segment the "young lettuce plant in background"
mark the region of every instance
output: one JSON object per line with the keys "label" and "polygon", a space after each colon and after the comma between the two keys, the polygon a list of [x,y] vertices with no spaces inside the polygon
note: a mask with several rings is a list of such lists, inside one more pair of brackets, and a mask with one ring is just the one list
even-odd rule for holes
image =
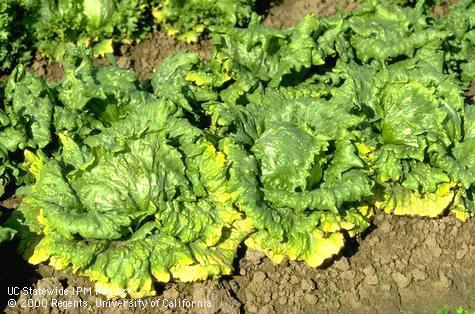
{"label": "young lettuce plant in background", "polygon": [[171,0],[61,0],[4,0],[0,6],[0,71],[7,71],[17,65],[29,62],[35,50],[52,60],[61,62],[68,47],[82,46],[92,48],[95,56],[103,56],[114,51],[114,43],[131,44],[142,40],[151,34],[158,23],[164,28],[170,36],[176,37],[182,42],[197,42],[201,35],[213,26],[244,26],[254,10],[255,0],[198,1],[192,0],[181,1]]}
{"label": "young lettuce plant in background", "polygon": [[0,2],[0,71],[2,72],[10,70],[19,62],[26,62],[30,59],[31,54],[27,47],[28,39],[23,26],[19,23],[20,15],[20,8],[16,0],[5,0]]}
{"label": "young lettuce plant in background", "polygon": [[180,40],[188,43],[197,42],[202,33],[208,30],[210,26],[220,27],[227,26],[243,26],[249,19],[254,10],[255,0],[223,0],[219,1],[209,0],[152,0],[153,8],[153,15],[158,23],[163,26],[167,33],[171,36],[175,36]]}
{"label": "young lettuce plant in background", "polygon": [[38,1],[26,0],[20,0],[26,13],[22,22],[33,39],[35,47],[43,54],[56,60],[61,60],[68,45],[83,45],[87,47],[93,47],[95,55],[103,55],[113,51],[112,42],[130,42],[141,38],[152,29],[147,21],[148,7],[148,0],[64,0],[60,1],[52,0],[42,0]]}

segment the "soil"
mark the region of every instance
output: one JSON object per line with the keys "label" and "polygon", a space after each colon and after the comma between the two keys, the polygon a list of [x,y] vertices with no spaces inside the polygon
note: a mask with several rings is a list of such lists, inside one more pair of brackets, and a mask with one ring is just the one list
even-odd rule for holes
{"label": "soil", "polygon": [[[3,265],[0,269],[0,289],[6,293],[0,294],[0,307],[9,313],[56,313],[60,312],[75,313],[89,312],[94,313],[150,313],[154,312],[233,313],[434,313],[445,306],[454,309],[459,306],[475,309],[475,218],[463,223],[451,216],[430,219],[389,216],[381,213],[375,217],[374,225],[365,236],[350,241],[338,257],[323,268],[313,269],[302,263],[285,261],[278,266],[258,252],[241,248],[234,275],[215,280],[192,283],[173,283],[157,286],[158,296],[142,299],[146,304],[142,310],[138,302],[127,307],[108,306],[100,307],[95,303],[105,299],[86,290],[79,294],[57,295],[46,297],[51,303],[46,307],[21,307],[21,305],[34,305],[42,301],[43,297],[26,296],[12,297],[17,306],[7,306],[7,287],[25,287],[44,288],[51,291],[55,288],[91,288],[91,283],[86,278],[68,275],[46,266],[31,267],[14,252],[14,243],[8,243],[2,252]],[[197,44],[181,44],[161,32],[155,32],[152,38],[134,46],[117,47],[118,63],[119,67],[136,69],[141,80],[149,78],[154,69],[172,52],[186,50],[195,51],[205,58],[210,55],[210,40],[205,40]],[[264,21],[266,25],[282,28],[292,26],[308,13],[332,15],[340,8],[345,11],[353,10],[358,4],[353,1],[338,0],[332,1],[286,0],[269,3],[261,0],[260,11],[266,14]],[[61,67],[37,57],[30,69],[51,81],[57,81],[63,76]],[[211,300],[211,307],[177,308],[164,306],[165,300]],[[51,306],[52,299],[75,302],[87,302],[88,308]],[[6,208],[16,207],[20,201],[12,198],[0,204]],[[433,14],[443,14],[447,12],[447,6],[440,6]],[[475,98],[473,83],[466,96]],[[96,60],[96,64],[104,64],[104,60]]]}
{"label": "soil", "polygon": [[35,58],[32,64],[29,69],[37,74],[49,82],[56,82],[61,80],[63,76],[63,70],[60,64],[55,62],[52,62],[46,59],[39,54],[36,54]]}
{"label": "soil", "polygon": [[301,20],[306,15],[311,13],[328,16],[335,15],[340,9],[344,12],[348,12],[356,8],[359,4],[355,1],[347,0],[321,0],[317,1],[301,0],[286,0],[284,1],[280,1],[272,2],[269,13],[264,20],[264,24],[274,27],[281,28],[285,28],[293,26]]}
{"label": "soil", "polygon": [[141,79],[146,79],[153,73],[153,69],[160,65],[163,60],[172,53],[179,51],[192,51],[198,53],[201,58],[208,58],[210,54],[210,40],[204,40],[196,44],[189,44],[181,43],[168,36],[163,32],[157,32],[153,34],[152,38],[128,49],[128,47],[122,47],[123,52],[122,55],[118,60],[118,64],[131,65],[138,72]]}

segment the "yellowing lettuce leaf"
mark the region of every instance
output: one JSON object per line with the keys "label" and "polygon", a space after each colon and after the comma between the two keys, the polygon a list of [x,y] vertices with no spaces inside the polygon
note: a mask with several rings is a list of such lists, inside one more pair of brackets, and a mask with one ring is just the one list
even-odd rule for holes
{"label": "yellowing lettuce leaf", "polygon": [[392,188],[385,196],[385,200],[375,204],[378,208],[383,210],[389,214],[413,216],[432,217],[432,218],[440,216],[449,208],[454,198],[454,192],[450,191],[443,195],[439,195],[436,193],[427,193],[421,194],[404,189],[404,188]]}

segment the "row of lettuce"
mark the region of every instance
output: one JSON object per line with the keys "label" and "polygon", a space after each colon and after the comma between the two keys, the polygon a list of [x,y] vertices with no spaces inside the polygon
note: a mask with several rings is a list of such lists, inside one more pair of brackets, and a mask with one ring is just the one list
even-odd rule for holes
{"label": "row of lettuce", "polygon": [[277,264],[286,257],[316,267],[340,251],[348,239],[362,233],[370,226],[375,209],[395,214],[434,217],[451,212],[464,221],[475,214],[475,108],[473,100],[463,95],[475,77],[475,6],[471,0],[462,0],[446,16],[433,19],[422,1],[411,8],[370,2],[350,14],[333,17],[306,16],[297,26],[283,30],[264,27],[254,15],[248,28],[215,29],[212,60],[205,62],[192,53],[179,53],[168,58],[145,84],[138,81],[135,71],[119,69],[114,65],[94,68],[90,50],[66,49],[64,79],[59,83],[49,83],[17,66],[3,90],[0,118],[0,186],[16,185],[23,201],[4,223],[2,238],[17,238],[19,252],[32,264],[47,263],[57,269],[88,277],[96,283],[96,290],[109,297],[124,296],[141,297],[155,295],[154,282],[190,281],[231,274],[238,247],[244,245],[266,254]]}
{"label": "row of lettuce", "polygon": [[142,40],[150,35],[151,31],[159,23],[169,35],[176,36],[180,41],[195,42],[211,26],[243,25],[248,21],[255,6],[254,0],[102,0],[2,0],[0,4],[0,71],[7,71],[19,63],[27,62],[31,59],[33,51],[37,50],[42,54],[55,60],[61,60],[67,47],[71,45],[81,45],[93,48],[96,55],[102,55],[113,51],[113,43],[128,44]]}

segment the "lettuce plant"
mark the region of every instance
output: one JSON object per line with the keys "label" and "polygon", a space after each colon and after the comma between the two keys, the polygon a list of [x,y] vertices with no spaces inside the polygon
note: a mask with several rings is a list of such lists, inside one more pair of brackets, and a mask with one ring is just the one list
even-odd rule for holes
{"label": "lettuce plant", "polygon": [[42,53],[57,60],[61,60],[68,44],[89,46],[93,47],[96,55],[102,55],[112,51],[112,41],[130,41],[140,37],[145,32],[149,31],[151,25],[147,25],[146,17],[148,5],[147,0],[83,0],[79,1],[73,0],[42,0],[38,1],[20,0],[25,11],[25,16],[22,22],[33,39],[35,47]]}
{"label": "lettuce plant", "polygon": [[[242,215],[233,205],[226,181],[226,176],[230,163],[226,155],[215,147],[203,131],[193,126],[184,116],[183,110],[165,97],[159,98],[141,88],[133,72],[118,69],[114,66],[92,69],[90,58],[86,58],[79,66],[66,71],[64,82],[55,86],[37,85],[37,89],[47,94],[50,89],[55,105],[49,108],[50,129],[59,140],[52,154],[46,158],[47,149],[35,151],[33,144],[25,152],[26,166],[36,181],[20,206],[5,224],[19,231],[19,249],[32,264],[47,262],[55,268],[90,277],[96,284],[97,291],[109,296],[115,295],[140,297],[154,295],[153,284],[155,280],[166,282],[172,278],[184,281],[202,279],[231,272],[236,249],[250,229]],[[25,106],[35,107],[35,102],[25,102]]]}
{"label": "lettuce plant", "polygon": [[[447,68],[449,51],[444,49],[453,36],[453,30],[435,27],[446,22],[430,19],[421,1],[413,8],[402,8],[371,2],[349,16],[330,18],[308,16],[294,28],[283,30],[270,29],[260,25],[255,16],[248,29],[220,29],[214,41],[214,56],[209,67],[196,67],[184,77],[198,87],[215,91],[213,100],[200,104],[211,121],[210,129],[222,140],[223,150],[229,154],[233,164],[230,180],[235,190],[235,201],[249,219],[255,230],[245,242],[248,246],[264,252],[277,263],[285,257],[304,261],[313,266],[319,265],[343,246],[343,235],[353,236],[366,229],[370,214],[367,205],[398,215],[438,216],[450,210],[462,220],[474,215],[472,189],[471,139],[472,105],[464,102],[463,89],[466,85],[457,74]],[[459,5],[453,8],[462,14],[471,8]],[[466,64],[471,59],[463,59],[459,63]]]}
{"label": "lettuce plant", "polygon": [[[97,282],[96,290],[108,296],[125,296],[142,297],[154,294],[153,281],[168,282],[171,278],[183,281],[197,280],[230,273],[236,250],[248,229],[240,214],[234,209],[227,194],[225,179],[228,162],[224,154],[217,151],[203,136],[200,131],[192,127],[184,120],[170,116],[166,109],[155,103],[151,103],[124,122],[116,124],[105,132],[85,139],[85,146],[80,146],[65,134],[61,134],[62,150],[61,158],[48,161],[35,170],[36,184],[7,224],[20,231],[20,249],[32,264],[48,261],[54,268],[86,276]],[[142,118],[144,114],[152,114],[146,119]]]}
{"label": "lettuce plant", "polygon": [[223,0],[219,1],[207,0],[153,0],[152,2],[154,7],[153,14],[157,22],[163,26],[169,35],[176,36],[180,40],[186,42],[197,42],[201,34],[206,31],[211,27],[217,27],[241,25],[245,24],[253,12],[255,0]]}

